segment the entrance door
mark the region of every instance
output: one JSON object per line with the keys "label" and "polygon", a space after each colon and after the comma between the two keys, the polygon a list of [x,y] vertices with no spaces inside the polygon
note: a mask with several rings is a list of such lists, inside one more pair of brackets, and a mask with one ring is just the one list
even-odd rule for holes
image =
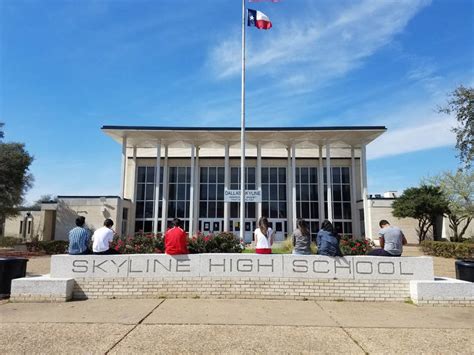
{"label": "entrance door", "polygon": [[284,241],[287,233],[287,220],[285,219],[269,219],[269,223],[271,228],[275,231],[275,235],[274,240],[277,241]]}
{"label": "entrance door", "polygon": [[[253,231],[254,231],[256,227],[256,223],[254,220],[250,219],[246,219],[245,221],[245,225],[244,242],[247,243],[251,243],[253,240]],[[240,231],[240,219],[235,218],[230,220],[230,229],[233,234],[237,236],[240,236],[241,232]]]}
{"label": "entrance door", "polygon": [[223,230],[223,220],[217,219],[200,219],[199,222],[199,229],[202,233],[206,235],[212,233],[213,234],[224,231]]}

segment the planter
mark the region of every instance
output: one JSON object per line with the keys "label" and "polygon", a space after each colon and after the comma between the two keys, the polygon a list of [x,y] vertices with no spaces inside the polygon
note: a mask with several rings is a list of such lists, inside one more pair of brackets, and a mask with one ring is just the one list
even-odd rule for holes
{"label": "planter", "polygon": [[460,280],[472,282],[474,282],[474,260],[470,259],[472,260],[458,260],[455,262],[456,274],[456,278]]}

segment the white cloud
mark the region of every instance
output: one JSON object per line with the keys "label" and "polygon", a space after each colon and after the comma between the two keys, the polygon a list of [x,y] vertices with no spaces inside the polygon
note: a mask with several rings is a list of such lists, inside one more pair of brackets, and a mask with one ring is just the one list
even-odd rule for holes
{"label": "white cloud", "polygon": [[[338,11],[334,11],[337,15],[315,13],[310,8],[300,12],[307,14],[293,23],[282,17],[276,17],[279,27],[275,26],[271,31],[276,31],[270,36],[250,37],[247,43],[248,53],[246,67],[249,71],[256,68],[254,75],[268,76],[278,84],[292,91],[295,88],[313,87],[334,78],[340,77],[361,64],[365,58],[370,56],[383,46],[391,42],[396,34],[400,33],[420,9],[429,4],[429,0],[372,1],[364,0]],[[239,39],[235,36],[224,40],[210,50],[208,64],[217,78],[223,79],[240,75],[240,53],[241,47]]]}
{"label": "white cloud", "polygon": [[404,127],[388,131],[368,146],[367,151],[367,155],[368,159],[374,159],[434,148],[445,146],[454,146],[455,142],[455,136],[450,130],[454,125],[455,121],[452,117],[447,117],[416,125],[416,123],[412,125],[408,124]]}

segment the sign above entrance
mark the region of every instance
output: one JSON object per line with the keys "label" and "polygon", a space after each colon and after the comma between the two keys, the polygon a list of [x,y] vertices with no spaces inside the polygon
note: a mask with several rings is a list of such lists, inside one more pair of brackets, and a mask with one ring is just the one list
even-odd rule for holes
{"label": "sign above entrance", "polygon": [[[261,190],[245,190],[245,202],[261,202],[262,200],[262,195]],[[227,202],[240,202],[241,192],[240,190],[231,190],[225,189],[224,194],[224,201]]]}

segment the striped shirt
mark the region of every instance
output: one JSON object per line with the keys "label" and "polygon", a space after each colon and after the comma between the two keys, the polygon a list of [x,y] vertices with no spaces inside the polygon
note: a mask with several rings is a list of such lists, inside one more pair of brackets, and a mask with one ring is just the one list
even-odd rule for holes
{"label": "striped shirt", "polygon": [[72,255],[84,253],[88,248],[89,243],[90,235],[89,231],[85,228],[81,227],[74,227],[69,233],[69,247],[68,252]]}

